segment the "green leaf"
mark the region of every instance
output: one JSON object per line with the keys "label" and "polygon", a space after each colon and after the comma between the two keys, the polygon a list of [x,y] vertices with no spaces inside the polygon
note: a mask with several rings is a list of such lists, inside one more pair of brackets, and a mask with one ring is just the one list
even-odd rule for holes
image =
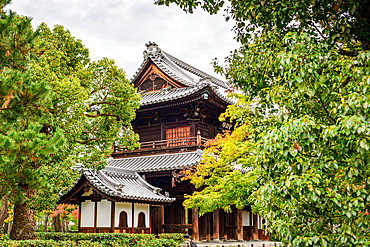
{"label": "green leaf", "polygon": [[298,151],[295,147],[290,147],[289,150],[290,154],[295,157],[297,155]]}
{"label": "green leaf", "polygon": [[369,147],[366,140],[364,138],[362,141],[361,139],[360,145],[363,149],[368,150],[369,148]]}

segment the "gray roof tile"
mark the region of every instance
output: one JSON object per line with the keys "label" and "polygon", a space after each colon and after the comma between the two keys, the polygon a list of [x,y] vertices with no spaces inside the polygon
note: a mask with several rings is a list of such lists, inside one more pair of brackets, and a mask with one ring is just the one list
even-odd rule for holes
{"label": "gray roof tile", "polygon": [[203,151],[197,150],[198,151],[170,154],[156,155],[137,157],[125,158],[109,160],[107,165],[105,169],[125,169],[134,170],[138,172],[146,172],[167,171],[177,169],[185,169],[191,167],[195,165],[200,161]]}
{"label": "gray roof tile", "polygon": [[110,196],[118,197],[122,199],[163,203],[173,202],[176,198],[169,198],[159,193],[161,189],[148,184],[137,172],[116,167],[108,167],[102,170],[98,171],[80,166],[74,168],[81,174],[77,181],[65,191],[61,191],[58,195],[60,197],[68,193],[77,183],[83,176],[97,189]]}
{"label": "gray roof tile", "polygon": [[159,68],[165,73],[172,78],[188,86],[196,86],[200,80],[208,78],[211,80],[212,84],[219,86],[225,89],[229,88],[229,84],[210,75],[182,61],[163,51],[153,42],[146,43],[147,48],[144,52],[144,60],[143,62],[134,76],[131,81],[134,81],[144,67],[146,63],[148,58]]}
{"label": "gray roof tile", "polygon": [[[145,93],[141,95],[141,105],[146,106],[144,105],[149,105],[159,103],[171,101],[177,99],[183,98],[187,96],[191,95],[205,88],[210,84],[205,81],[203,81],[203,82],[195,86],[191,86],[182,88],[170,89],[168,87],[158,91],[156,91]],[[210,85],[211,90],[214,92],[222,99],[229,104],[233,104],[234,102],[230,100],[225,97],[224,96],[217,87]]]}

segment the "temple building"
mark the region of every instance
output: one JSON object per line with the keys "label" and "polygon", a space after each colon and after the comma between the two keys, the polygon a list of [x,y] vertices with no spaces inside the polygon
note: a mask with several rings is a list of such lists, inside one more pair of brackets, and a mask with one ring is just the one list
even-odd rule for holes
{"label": "temple building", "polygon": [[114,150],[104,169],[99,171],[86,168],[81,165],[75,168],[80,174],[79,179],[66,190],[60,193],[60,202],[80,205],[79,232],[115,232],[138,233],[183,233],[188,232],[194,241],[236,239],[234,240],[269,239],[263,234],[264,219],[252,213],[250,207],[239,209],[234,208],[230,214],[219,209],[199,217],[196,210],[187,210],[183,207],[184,195],[193,193],[197,189],[188,181],[181,181],[181,171],[194,167],[199,163],[206,142],[225,130],[231,130],[232,124],[225,122],[220,122],[218,118],[232,102],[224,97],[224,93],[229,87],[228,83],[211,76],[191,66],[163,51],[153,42],[149,42],[144,53],[144,61],[131,81],[141,96],[141,105],[136,114],[136,118],[132,124],[136,133],[140,136],[140,148],[132,150],[119,146],[114,146]]}

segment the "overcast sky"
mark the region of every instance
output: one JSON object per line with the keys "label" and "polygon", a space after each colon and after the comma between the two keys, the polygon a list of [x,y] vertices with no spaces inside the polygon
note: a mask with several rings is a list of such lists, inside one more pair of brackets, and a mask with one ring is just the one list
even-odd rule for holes
{"label": "overcast sky", "polygon": [[97,60],[106,57],[113,59],[119,67],[126,71],[130,80],[143,61],[143,52],[148,41],[155,41],[161,49],[183,61],[197,68],[213,75],[212,59],[216,57],[222,61],[225,56],[229,55],[231,50],[238,48],[232,29],[233,23],[224,21],[223,13],[211,16],[200,9],[193,14],[187,14],[174,4],[169,7],[153,5],[154,0],[111,0],[107,1],[99,0],[13,0],[9,8],[21,15],[29,16],[33,18],[32,26],[36,27],[43,21],[51,28],[56,24],[62,25],[71,32],[74,37],[81,39],[83,43],[90,51],[90,55],[93,60]]}

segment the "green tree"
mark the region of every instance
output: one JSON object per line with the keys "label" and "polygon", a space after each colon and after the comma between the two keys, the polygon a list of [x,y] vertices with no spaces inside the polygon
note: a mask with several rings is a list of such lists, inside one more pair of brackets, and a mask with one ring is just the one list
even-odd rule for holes
{"label": "green tree", "polygon": [[[220,144],[219,156],[231,158],[225,164],[237,162],[255,170],[244,175],[250,178],[243,184],[254,187],[233,196],[242,198],[229,201],[240,207],[249,203],[253,204],[253,210],[267,219],[269,230],[277,233],[286,246],[342,246],[365,245],[369,243],[369,195],[370,128],[369,124],[370,84],[370,1],[286,1],[230,1],[225,16],[236,21],[234,29],[241,47],[226,59],[226,67],[217,66],[216,70],[225,74],[232,84],[243,90],[243,95],[239,97],[239,105],[230,107],[225,115],[236,120],[235,132],[244,131],[245,139],[234,138],[235,151]],[[161,5],[174,2],[184,9],[191,12],[198,6],[211,13],[215,13],[223,6],[224,1],[169,1],[156,1]],[[217,194],[225,192],[232,193],[230,184],[221,185],[222,181],[228,180],[240,187],[240,181],[233,182],[231,173],[213,182],[203,178],[192,178],[193,183],[199,180]],[[206,206],[206,201],[201,200],[201,195],[197,193],[189,198],[187,205],[210,211],[218,207],[226,208],[227,202],[214,203],[212,207]]]}
{"label": "green tree", "polygon": [[[10,235],[11,239],[25,239],[34,238],[34,209],[51,209],[56,200],[55,193],[69,183],[74,176],[68,169],[79,161],[91,167],[101,168],[105,165],[103,161],[110,152],[114,141],[132,147],[136,145],[137,136],[133,132],[130,122],[135,116],[135,111],[139,105],[139,97],[121,69],[117,68],[113,61],[105,58],[96,62],[90,62],[88,50],[66,30],[58,25],[51,31],[44,23],[34,32],[31,27],[29,18],[17,16],[12,12],[2,11],[0,31],[2,30],[0,53],[1,65],[0,78],[1,82],[0,91],[1,107],[0,116],[0,175],[0,195],[6,195],[14,205],[14,224]],[[3,1],[3,7],[11,1]]]}
{"label": "green tree", "polygon": [[55,195],[63,188],[68,187],[75,179],[77,175],[67,168],[78,162],[97,168],[103,167],[106,156],[112,152],[111,148],[114,141],[133,148],[136,144],[137,135],[132,132],[131,121],[135,116],[135,111],[139,105],[139,97],[125,76],[124,72],[115,65],[113,60],[104,58],[96,62],[90,62],[88,49],[84,47],[80,40],[76,40],[70,33],[58,24],[51,31],[46,24],[40,24],[40,34],[37,39],[39,59],[32,63],[31,69],[36,80],[42,78],[52,85],[58,96],[53,103],[56,105],[54,114],[58,117],[58,124],[66,133],[67,142],[53,159],[53,163],[41,168],[44,175],[49,182],[47,186],[37,198],[37,210],[52,210],[56,205],[58,199]]}

